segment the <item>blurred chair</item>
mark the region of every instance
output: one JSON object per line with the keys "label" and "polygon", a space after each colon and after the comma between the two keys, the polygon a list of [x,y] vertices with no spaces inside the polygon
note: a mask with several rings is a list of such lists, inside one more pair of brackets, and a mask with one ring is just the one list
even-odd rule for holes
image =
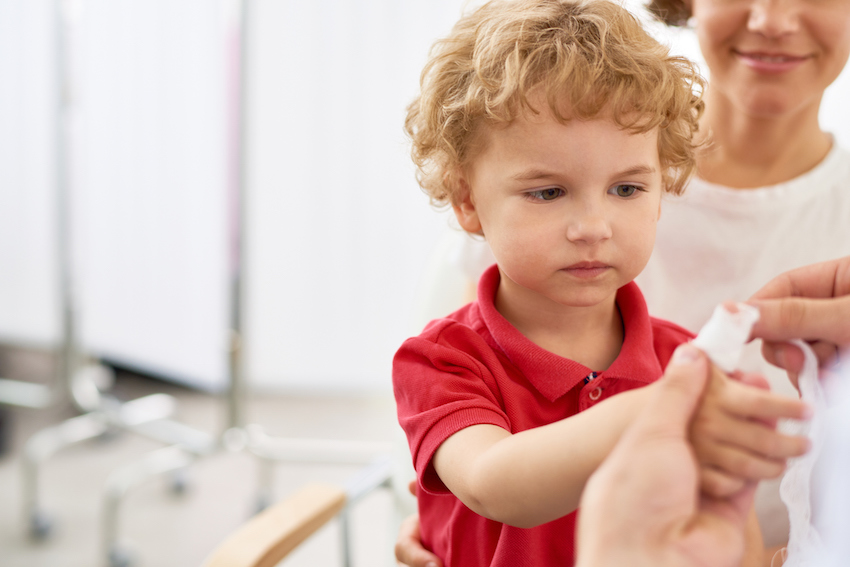
{"label": "blurred chair", "polygon": [[[341,530],[341,564],[347,567],[352,565],[351,551],[352,547],[348,512],[359,500],[377,488],[391,488],[393,473],[393,459],[387,456],[379,458],[352,478],[345,486],[326,483],[309,483],[287,498],[261,512],[224,540],[205,560],[203,567],[273,567],[312,535],[335,518],[339,519]],[[389,528],[395,529],[395,522]]]}

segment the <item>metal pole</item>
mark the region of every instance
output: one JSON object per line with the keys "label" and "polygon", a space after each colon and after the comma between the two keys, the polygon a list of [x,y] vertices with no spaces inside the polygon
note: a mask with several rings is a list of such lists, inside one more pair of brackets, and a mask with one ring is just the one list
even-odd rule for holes
{"label": "metal pole", "polygon": [[56,0],[57,51],[56,56],[59,93],[56,142],[57,243],[57,253],[59,269],[59,276],[62,341],[56,382],[64,395],[73,390],[72,378],[79,365],[79,352],[77,346],[75,311],[74,301],[75,291],[72,270],[72,258],[71,183],[71,160],[73,108],[75,94],[71,71],[72,59],[71,35],[75,17],[81,7],[77,0]]}
{"label": "metal pole", "polygon": [[228,428],[242,428],[247,422],[244,414],[246,389],[243,360],[243,306],[245,234],[245,206],[246,196],[245,183],[246,63],[248,12],[248,0],[229,0],[227,28],[228,80],[229,175],[228,184],[229,203],[231,212],[229,232],[230,238],[229,263],[230,339],[229,373]]}

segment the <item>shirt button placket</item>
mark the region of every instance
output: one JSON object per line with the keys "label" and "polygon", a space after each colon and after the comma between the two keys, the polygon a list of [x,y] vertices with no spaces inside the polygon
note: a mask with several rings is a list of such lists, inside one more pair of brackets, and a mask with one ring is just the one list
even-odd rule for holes
{"label": "shirt button placket", "polygon": [[[602,392],[602,388],[598,386],[588,394],[589,399],[594,402],[598,400],[601,396]],[[591,372],[584,380],[584,384],[588,384],[600,375],[596,372]]]}

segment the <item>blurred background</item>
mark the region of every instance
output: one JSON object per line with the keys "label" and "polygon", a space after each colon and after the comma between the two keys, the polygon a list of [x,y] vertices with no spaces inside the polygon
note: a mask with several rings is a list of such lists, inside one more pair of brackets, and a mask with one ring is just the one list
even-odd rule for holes
{"label": "blurred background", "polygon": [[[441,259],[451,224],[446,212],[435,212],[417,186],[402,127],[406,105],[417,93],[419,74],[431,43],[449,30],[464,8],[482,3],[457,0],[328,0],[320,3],[269,0],[0,0],[0,376],[18,383],[47,385],[62,369],[61,351],[68,343],[69,307],[77,358],[100,362],[116,376],[96,384],[118,402],[163,392],[177,400],[174,419],[215,436],[228,426],[228,391],[234,372],[230,357],[236,312],[240,342],[239,371],[248,385],[241,422],[258,422],[272,434],[398,443],[390,380],[392,354],[406,337],[417,332],[428,318],[447,312],[463,290],[445,291],[458,280]],[[0,432],[5,450],[0,458],[0,566],[108,565],[102,542],[102,492],[111,472],[162,445],[142,436],[120,435],[64,449],[40,472],[42,499],[53,514],[43,532],[35,533],[26,511],[21,456],[28,438],[90,409],[55,394],[43,404],[0,403]],[[146,487],[122,505],[122,527],[135,541],[134,565],[197,565],[215,544],[250,515],[255,473],[250,455],[234,454],[228,459],[217,453],[190,468],[189,491]],[[393,535],[388,509],[394,506],[387,498],[362,520],[358,539],[372,546],[357,550],[359,564],[389,564]],[[850,145],[850,79],[847,71],[828,92],[821,120],[845,147]],[[314,475],[345,479],[352,466],[281,465],[275,469],[275,496],[282,496]],[[672,50],[700,60],[693,35],[647,24]],[[291,565],[336,565],[333,534],[328,539]],[[628,5],[645,20],[639,2]]]}

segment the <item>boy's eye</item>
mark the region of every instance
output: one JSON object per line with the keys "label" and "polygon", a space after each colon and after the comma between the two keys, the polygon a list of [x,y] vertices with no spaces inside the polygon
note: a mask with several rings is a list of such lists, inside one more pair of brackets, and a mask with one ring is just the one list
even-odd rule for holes
{"label": "boy's eye", "polygon": [[610,190],[615,194],[620,197],[629,197],[633,195],[638,191],[643,191],[640,187],[633,185],[623,184],[625,185],[618,185]]}
{"label": "boy's eye", "polygon": [[558,188],[548,188],[540,190],[527,193],[530,197],[541,200],[548,201],[554,200],[562,194],[562,190]]}

